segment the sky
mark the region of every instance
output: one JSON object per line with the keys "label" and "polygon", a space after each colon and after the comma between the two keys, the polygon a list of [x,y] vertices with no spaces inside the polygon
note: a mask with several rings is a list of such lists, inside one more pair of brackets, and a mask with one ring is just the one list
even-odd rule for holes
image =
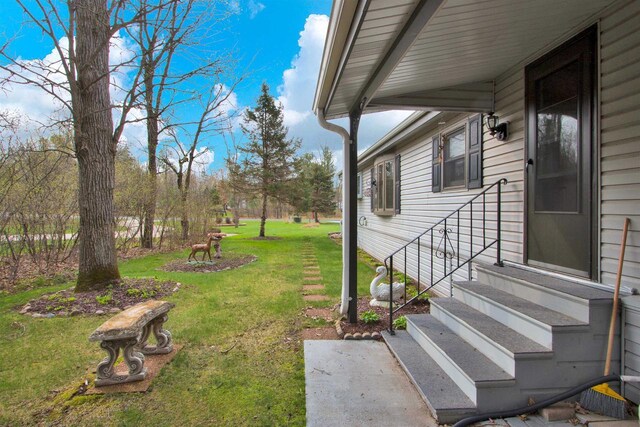
{"label": "sky", "polygon": [[[263,81],[270,86],[271,93],[284,107],[285,124],[289,130],[288,136],[302,140],[302,151],[318,152],[322,145],[328,145],[334,152],[337,167],[342,165],[341,139],[335,134],[322,129],[311,111],[331,8],[331,0],[227,0],[231,15],[218,29],[213,38],[215,51],[229,53],[235,61],[233,74],[246,76],[234,89],[225,108],[230,113],[239,113],[255,104]],[[14,0],[1,0],[0,13],[4,18],[0,24],[0,45],[12,38],[9,50],[12,56],[24,60],[55,58],[52,43],[31,26],[24,24],[25,18]],[[55,102],[43,92],[35,88],[14,85],[5,87],[0,93],[0,109],[18,110],[41,121],[56,111]],[[359,152],[371,145],[408,116],[408,112],[396,111],[364,116],[361,122],[359,136]],[[210,172],[223,167],[229,135],[210,135],[203,143],[209,152],[202,156],[200,168]],[[144,146],[146,132],[142,123],[127,126],[122,139],[141,162],[145,163]],[[110,55],[112,62],[129,55],[128,49],[132,42],[123,34],[112,42]],[[233,137],[238,145],[247,140],[241,133],[236,118]],[[111,77],[124,83],[128,77],[124,74]],[[226,89],[234,83],[230,79],[221,82]],[[348,128],[346,118],[335,122],[342,126]],[[112,88],[112,98],[118,98],[119,94],[116,88]],[[197,57],[198,47],[191,53]],[[186,110],[182,113],[186,115],[191,111]],[[135,116],[143,113],[134,111]]]}

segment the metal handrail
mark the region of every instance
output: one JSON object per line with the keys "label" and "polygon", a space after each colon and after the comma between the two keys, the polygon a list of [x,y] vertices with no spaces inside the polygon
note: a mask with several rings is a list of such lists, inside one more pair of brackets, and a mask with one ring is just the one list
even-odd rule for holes
{"label": "metal handrail", "polygon": [[[389,273],[389,283],[393,285],[393,258],[404,250],[404,266],[405,302],[394,309],[393,300],[393,286],[389,286],[390,295],[389,316],[389,332],[393,335],[393,315],[407,305],[411,303],[462,267],[492,246],[496,244],[496,265],[502,266],[501,251],[501,195],[502,185],[509,183],[506,179],[502,178],[489,186],[458,208],[440,220],[425,231],[385,258],[384,263]],[[413,244],[418,244],[417,258],[418,270],[417,284],[418,293],[408,301],[406,296],[407,274],[407,248]],[[486,195],[493,187],[497,187],[496,213],[496,238],[487,244],[486,233]],[[460,260],[460,212],[468,206],[470,211],[469,220],[470,249],[469,258]],[[429,258],[430,270],[430,286],[420,291],[421,258],[420,239],[430,234]],[[482,197],[482,248],[474,255],[473,242],[473,202]],[[442,236],[435,252],[436,259],[442,257],[443,261],[444,275],[434,282],[433,271],[434,259],[434,230],[439,227],[443,227],[438,231]],[[454,231],[447,227],[447,221],[456,216],[457,242],[455,249],[449,235]],[[452,264],[447,272],[447,259]],[[456,256],[456,265],[454,268],[452,260]],[[441,244],[445,245],[441,250]]]}

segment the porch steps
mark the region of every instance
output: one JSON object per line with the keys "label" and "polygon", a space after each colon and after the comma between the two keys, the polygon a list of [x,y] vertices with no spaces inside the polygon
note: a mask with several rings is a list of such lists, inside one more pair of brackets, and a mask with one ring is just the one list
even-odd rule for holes
{"label": "porch steps", "polygon": [[588,330],[588,323],[583,322],[557,311],[552,310],[524,299],[479,282],[455,282],[453,288],[454,297],[465,304],[489,316],[519,333],[524,335],[543,346],[553,349],[553,332],[561,329],[580,330]]}
{"label": "porch steps", "polygon": [[[439,423],[452,423],[470,414],[509,409],[527,405],[529,399],[539,400],[561,392],[584,381],[601,375],[604,364],[606,344],[606,327],[610,314],[612,293],[587,287],[569,281],[511,267],[477,266],[479,281],[453,283],[453,298],[433,298],[429,315],[407,315],[407,331],[396,331],[396,335],[383,334],[385,341],[418,389]],[[474,405],[462,404],[459,412],[433,403],[461,393]],[[430,378],[425,380],[426,370],[446,373],[449,381],[440,380],[441,388],[429,387]]]}
{"label": "porch steps", "polygon": [[527,358],[533,359],[552,358],[553,354],[551,349],[541,345],[505,325],[453,298],[434,298],[431,302],[431,315],[446,325],[452,331],[484,354],[492,354],[494,363],[511,375],[515,377],[515,360]]}
{"label": "porch steps", "polygon": [[531,271],[509,266],[483,265],[477,265],[478,281],[550,309],[559,311],[584,322],[589,322],[589,313],[595,306],[602,305],[606,308],[610,307],[612,296],[611,292],[585,286],[575,282]]}
{"label": "porch steps", "polygon": [[476,413],[476,406],[434,360],[425,353],[423,348],[405,331],[398,330],[392,338],[387,331],[381,332],[390,349],[433,414],[438,414],[440,423],[451,423]]}

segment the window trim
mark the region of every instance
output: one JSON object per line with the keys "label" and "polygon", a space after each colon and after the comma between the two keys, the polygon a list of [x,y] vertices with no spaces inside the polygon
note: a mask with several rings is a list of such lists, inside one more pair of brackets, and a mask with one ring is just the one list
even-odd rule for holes
{"label": "window trim", "polygon": [[[376,200],[375,199],[376,205],[373,209],[373,214],[380,216],[394,216],[396,213],[396,202],[397,198],[395,193],[396,189],[395,153],[391,153],[376,158],[372,167],[376,178],[375,186],[372,184],[371,197],[374,197],[374,188],[375,188]],[[386,191],[390,188],[392,192],[391,200],[392,202],[391,206],[378,207],[382,198],[383,204],[387,199]],[[385,170],[386,163],[390,163],[391,167],[391,172],[390,176],[392,181],[390,186],[387,184]],[[381,196],[378,191],[380,187],[378,181],[378,167],[382,165],[382,191]]]}
{"label": "window trim", "polygon": [[[467,168],[469,151],[468,146],[469,131],[467,123],[465,123],[454,125],[449,128],[445,131],[440,133],[440,137],[441,145],[440,150],[441,162],[441,191],[458,190],[467,188]],[[445,163],[444,154],[445,140],[454,134],[460,132],[461,130],[464,138],[463,142],[464,150],[462,157],[464,161],[463,170],[462,184],[447,186],[445,184]]]}
{"label": "window trim", "polygon": [[357,199],[362,199],[363,197],[363,172],[359,172],[357,175]]}

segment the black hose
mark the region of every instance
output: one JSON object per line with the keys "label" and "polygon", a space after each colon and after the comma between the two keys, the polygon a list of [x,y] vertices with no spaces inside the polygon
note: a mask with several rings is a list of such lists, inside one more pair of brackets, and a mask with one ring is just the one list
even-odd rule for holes
{"label": "black hose", "polygon": [[500,411],[482,414],[469,417],[463,419],[454,424],[453,427],[463,427],[481,421],[489,419],[494,419],[511,417],[523,414],[531,413],[555,403],[559,402],[575,395],[587,389],[600,384],[620,380],[619,374],[611,374],[594,379],[570,389],[562,393],[532,405],[518,408],[517,409]]}

